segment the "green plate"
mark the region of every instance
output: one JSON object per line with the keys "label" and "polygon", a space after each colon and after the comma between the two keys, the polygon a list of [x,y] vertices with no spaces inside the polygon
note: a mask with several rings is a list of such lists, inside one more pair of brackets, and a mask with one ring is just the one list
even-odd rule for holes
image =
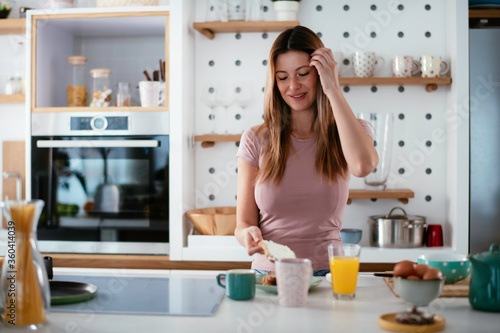
{"label": "green plate", "polygon": [[[265,275],[266,274],[259,274],[261,275],[256,275],[256,288],[257,288],[269,293],[277,294],[277,286],[269,285],[262,285],[262,280]],[[309,290],[313,289],[321,283],[322,279],[321,277],[317,277],[313,276],[311,279]]]}
{"label": "green plate", "polygon": [[98,288],[95,285],[87,283],[64,281],[50,281],[51,301],[51,305],[57,305],[75,303],[82,302],[90,299],[95,297]]}

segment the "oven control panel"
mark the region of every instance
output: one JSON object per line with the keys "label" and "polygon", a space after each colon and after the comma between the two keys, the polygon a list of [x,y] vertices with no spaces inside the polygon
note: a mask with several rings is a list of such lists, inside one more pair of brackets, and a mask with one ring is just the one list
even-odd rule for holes
{"label": "oven control panel", "polygon": [[88,111],[76,112],[36,112],[31,114],[31,136],[107,136],[130,135],[138,136],[141,135],[170,135],[170,111],[138,111],[127,112],[118,110],[111,112],[105,112],[97,110],[90,113]]}
{"label": "oven control panel", "polygon": [[84,116],[80,117],[70,117],[70,127],[71,131],[87,131],[91,130],[100,131],[125,130],[129,130],[129,124],[127,116],[110,116],[102,117],[104,116],[87,117]]}

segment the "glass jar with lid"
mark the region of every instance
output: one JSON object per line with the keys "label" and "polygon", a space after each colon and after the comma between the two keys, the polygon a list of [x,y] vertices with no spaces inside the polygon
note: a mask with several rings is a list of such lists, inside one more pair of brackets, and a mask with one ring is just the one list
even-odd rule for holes
{"label": "glass jar with lid", "polygon": [[83,107],[87,106],[87,90],[85,82],[86,80],[86,68],[87,57],[81,56],[71,56],[66,59],[70,67],[69,74],[67,89],[67,102],[68,106],[79,107]]}
{"label": "glass jar with lid", "polygon": [[92,94],[91,101],[89,107],[109,107],[111,104],[112,93],[111,84],[111,70],[102,68],[91,69],[90,73],[92,80]]}

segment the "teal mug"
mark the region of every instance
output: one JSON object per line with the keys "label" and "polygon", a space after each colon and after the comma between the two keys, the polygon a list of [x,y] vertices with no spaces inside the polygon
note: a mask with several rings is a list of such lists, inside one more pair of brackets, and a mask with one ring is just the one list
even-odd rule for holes
{"label": "teal mug", "polygon": [[248,300],[254,298],[255,292],[255,274],[252,270],[246,269],[234,269],[228,271],[224,274],[219,274],[217,277],[217,283],[222,287],[226,289],[226,296],[234,300]]}

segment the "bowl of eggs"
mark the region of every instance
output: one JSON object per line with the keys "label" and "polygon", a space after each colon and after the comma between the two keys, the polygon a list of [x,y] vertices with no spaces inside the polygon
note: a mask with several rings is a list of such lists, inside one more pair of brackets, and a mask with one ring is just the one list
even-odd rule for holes
{"label": "bowl of eggs", "polygon": [[445,284],[452,284],[460,281],[466,279],[470,275],[471,271],[471,264],[469,260],[466,255],[447,253],[439,254],[435,253],[437,254],[421,255],[418,259],[418,264],[426,264],[433,268],[439,269],[442,273],[445,279]]}
{"label": "bowl of eggs", "polygon": [[426,306],[440,295],[444,284],[444,279],[440,270],[425,264],[417,264],[411,261],[404,260],[398,263],[394,266],[394,287],[398,295],[407,302],[415,306]]}

